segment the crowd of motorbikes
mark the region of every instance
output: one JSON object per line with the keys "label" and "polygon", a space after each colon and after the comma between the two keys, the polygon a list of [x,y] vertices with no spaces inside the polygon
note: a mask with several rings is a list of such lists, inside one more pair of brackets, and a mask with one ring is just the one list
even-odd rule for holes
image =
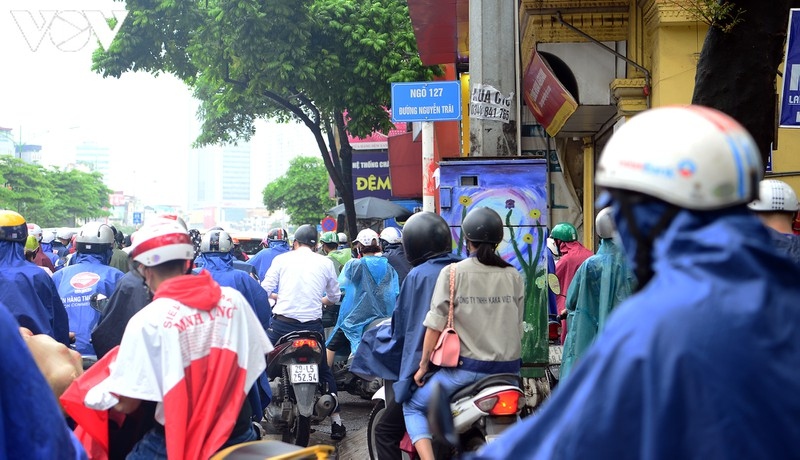
{"label": "crowd of motorbikes", "polygon": [[[325,336],[314,331],[296,331],[282,337],[267,356],[267,370],[272,397],[264,415],[272,433],[279,434],[283,443],[304,447],[308,445],[313,424],[319,423],[334,412],[336,402],[320,378],[319,366],[325,357]],[[454,457],[461,451],[473,451],[496,438],[508,427],[530,412],[526,407],[520,376],[512,374],[497,374],[463,388],[451,396],[439,398],[449,408],[440,410],[451,414],[446,421],[437,421],[440,430],[443,423],[449,435],[441,434],[444,439],[436,440],[453,446]],[[384,386],[382,379],[366,379],[349,371],[353,356],[337,355],[332,371],[339,391],[375,401],[367,426],[368,452],[372,460],[377,460],[375,429],[384,414],[386,397],[394,397],[391,388]],[[324,309],[323,324],[327,331],[337,323],[338,305]],[[550,318],[548,334],[551,346],[559,344],[560,322],[555,318]],[[552,389],[558,382],[558,363],[548,365],[545,370],[547,385]],[[417,458],[407,433],[400,446],[404,458],[411,459]],[[283,453],[290,452],[275,446],[250,446],[256,454]],[[90,304],[101,311],[108,299],[92,298]],[[96,357],[84,356],[84,367],[88,368],[96,361]],[[240,449],[224,457],[233,459],[246,453]],[[377,326],[389,318],[381,318],[369,325],[367,329]]]}
{"label": "crowd of motorbikes", "polygon": [[[325,357],[324,337],[317,333],[306,331],[292,333],[282,338],[268,357],[268,372],[273,398],[266,412],[267,423],[281,435],[282,441],[307,446],[312,425],[330,415],[336,404],[319,378],[319,365]],[[452,418],[450,430],[455,437],[446,442],[457,446],[454,451],[473,451],[496,438],[508,427],[519,420],[524,411],[525,400],[520,376],[512,374],[500,374],[488,377],[464,388],[446,398]],[[353,356],[337,356],[332,370],[339,391],[375,401],[367,426],[368,451],[372,460],[377,459],[375,429],[385,410],[385,399],[392,396],[391,388],[384,387],[381,379],[366,379],[349,371]],[[560,321],[551,317],[549,332],[550,345],[558,345],[560,333]],[[551,388],[558,383],[558,364],[551,364],[545,369],[547,384]],[[400,446],[405,459],[416,458],[413,446],[407,434]],[[323,318],[323,325],[328,329],[336,323],[337,310],[329,307]],[[368,328],[375,327],[387,318],[383,318],[373,322]]]}

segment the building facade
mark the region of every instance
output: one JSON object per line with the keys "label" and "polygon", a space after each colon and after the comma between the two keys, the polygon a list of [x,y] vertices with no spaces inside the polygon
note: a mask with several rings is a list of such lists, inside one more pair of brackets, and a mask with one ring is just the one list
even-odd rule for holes
{"label": "building facade", "polygon": [[[542,55],[558,78],[577,101],[577,109],[556,135],[548,135],[520,98],[519,122],[520,154],[550,158],[551,222],[566,220],[583,226],[584,242],[591,247],[594,243],[593,219],[583,216],[593,216],[596,192],[593,180],[596,162],[611,134],[629,117],[650,107],[691,103],[694,86],[696,68],[708,27],[682,3],[671,0],[521,0],[515,17],[502,18],[501,24],[509,24],[501,34],[519,30],[518,55],[521,66],[516,71],[519,87],[524,89],[524,71],[531,61],[535,50]],[[469,35],[470,7],[482,7],[487,2],[464,0],[438,2],[431,0],[408,0],[423,63],[427,65],[465,63],[479,51],[485,57],[490,49],[470,50],[475,41]],[[795,130],[777,129],[777,148],[772,151],[770,176],[781,178],[800,191],[800,157],[794,153],[800,145],[800,134]],[[782,87],[781,77],[776,74],[776,88]],[[464,135],[464,145],[470,142],[469,136]],[[465,145],[463,152],[471,152]]]}

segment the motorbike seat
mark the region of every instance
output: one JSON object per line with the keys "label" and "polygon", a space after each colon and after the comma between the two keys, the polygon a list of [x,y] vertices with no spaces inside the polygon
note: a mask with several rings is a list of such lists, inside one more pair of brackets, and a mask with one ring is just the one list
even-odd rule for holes
{"label": "motorbike seat", "polygon": [[450,400],[455,401],[467,397],[473,396],[489,386],[500,385],[512,385],[521,388],[521,378],[515,374],[505,373],[507,374],[498,374],[489,376],[482,379],[459,390],[451,396]]}
{"label": "motorbike seat", "polygon": [[302,338],[307,338],[314,339],[324,344],[324,337],[319,333],[314,331],[304,330],[299,331],[293,331],[281,337],[275,345],[277,345],[291,341],[295,339]]}

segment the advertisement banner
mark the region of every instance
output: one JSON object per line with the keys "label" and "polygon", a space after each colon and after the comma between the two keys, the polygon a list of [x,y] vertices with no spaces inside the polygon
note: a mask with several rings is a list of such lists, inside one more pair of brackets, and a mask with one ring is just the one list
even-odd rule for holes
{"label": "advertisement banner", "polygon": [[388,151],[380,152],[353,152],[352,159],[353,193],[355,199],[371,196],[383,199],[391,199],[391,183],[389,173]]}
{"label": "advertisement banner", "polygon": [[545,129],[550,136],[555,136],[561,129],[569,118],[577,109],[577,102],[560,82],[543,58],[538,54],[534,48],[532,57],[525,71],[523,83],[523,93],[528,107],[536,119]]}
{"label": "advertisement banner", "polygon": [[782,86],[780,108],[780,127],[791,128],[796,128],[800,127],[800,9],[791,9],[790,11],[786,50]]}

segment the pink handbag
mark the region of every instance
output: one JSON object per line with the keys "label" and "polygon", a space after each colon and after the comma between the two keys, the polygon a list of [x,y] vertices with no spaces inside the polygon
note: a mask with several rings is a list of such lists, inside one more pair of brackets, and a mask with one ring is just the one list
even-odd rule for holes
{"label": "pink handbag", "polygon": [[450,305],[447,325],[440,335],[436,345],[431,355],[430,361],[435,365],[442,367],[457,367],[460,354],[460,339],[457,333],[453,327],[454,323],[454,302],[455,280],[455,263],[450,265]]}

